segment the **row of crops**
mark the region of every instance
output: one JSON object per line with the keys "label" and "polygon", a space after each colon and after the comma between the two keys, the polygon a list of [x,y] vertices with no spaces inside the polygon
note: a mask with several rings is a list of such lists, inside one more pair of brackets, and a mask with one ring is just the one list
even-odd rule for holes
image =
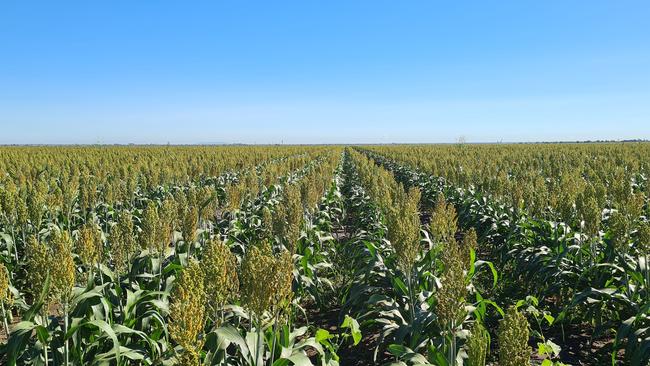
{"label": "row of crops", "polygon": [[647,194],[650,148],[647,144],[591,144],[583,145],[406,146],[110,147],[0,147],[0,300],[3,324],[0,334],[0,363],[12,365],[351,365],[358,364],[435,365],[625,364],[647,365],[650,360],[650,272],[646,264],[650,247],[649,204]]}

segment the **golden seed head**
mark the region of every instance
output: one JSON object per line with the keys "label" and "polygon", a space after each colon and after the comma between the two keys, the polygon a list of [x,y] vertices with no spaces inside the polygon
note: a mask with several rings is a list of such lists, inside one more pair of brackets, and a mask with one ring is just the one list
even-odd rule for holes
{"label": "golden seed head", "polygon": [[645,222],[640,224],[637,235],[638,239],[638,245],[640,250],[646,255],[650,254],[650,222]]}
{"label": "golden seed head", "polygon": [[38,179],[29,189],[26,204],[27,202],[29,219],[36,230],[39,230],[42,217],[45,210],[45,205],[47,201],[48,184],[42,179]]}
{"label": "golden seed head", "polygon": [[121,211],[118,216],[117,223],[111,228],[110,243],[111,255],[115,268],[118,273],[124,273],[128,268],[129,262],[136,249],[136,244],[134,234],[134,227],[131,214],[127,211]]}
{"label": "golden seed head", "polygon": [[467,342],[468,366],[485,366],[487,353],[489,345],[489,335],[486,329],[479,321],[475,321],[472,327],[469,338]]}
{"label": "golden seed head", "polygon": [[54,298],[65,302],[68,300],[75,282],[75,274],[76,269],[72,253],[72,241],[68,231],[55,230],[50,240],[51,254],[50,270],[51,280],[51,292]]}
{"label": "golden seed head", "polygon": [[170,314],[169,330],[171,338],[183,348],[186,352],[199,354],[204,341],[199,337],[203,331],[205,319],[205,298],[204,285],[205,281],[204,274],[199,262],[190,259],[188,266],[184,268],[175,282],[171,297]]}
{"label": "golden seed head", "polygon": [[587,235],[594,237],[598,235],[600,225],[602,217],[602,211],[599,206],[598,203],[594,197],[590,197],[585,200],[580,210],[584,223],[585,231]]}
{"label": "golden seed head", "polygon": [[271,239],[274,233],[273,224],[273,215],[271,211],[268,207],[264,207],[262,211],[261,224],[261,239]]}
{"label": "golden seed head", "polygon": [[41,292],[45,283],[50,267],[49,251],[45,244],[39,242],[35,236],[30,236],[27,242],[26,251],[27,281],[28,291],[32,296],[33,298],[37,298]]}
{"label": "golden seed head", "polygon": [[103,246],[101,237],[101,233],[97,227],[93,222],[88,222],[79,229],[75,247],[77,253],[84,264],[91,265],[98,263],[103,253]]}
{"label": "golden seed head", "polygon": [[275,257],[273,273],[274,275],[270,287],[273,291],[273,295],[271,307],[271,311],[275,314],[277,314],[288,308],[291,302],[293,294],[292,290],[293,274],[293,269],[294,267],[291,253],[287,251],[283,251],[280,255]]}
{"label": "golden seed head", "polygon": [[303,207],[301,200],[300,190],[298,186],[294,185],[288,185],[285,191],[285,195],[283,203],[285,207],[285,218],[284,216],[285,226],[284,238],[286,241],[287,248],[291,253],[295,253],[297,243],[299,239],[304,218]]}
{"label": "golden seed head", "polygon": [[187,198],[185,194],[182,190],[178,190],[174,192],[174,199],[177,211],[175,217],[176,221],[175,226],[180,227],[182,223],[182,219],[184,216],[184,214],[188,207]]}
{"label": "golden seed head", "polygon": [[242,263],[241,274],[241,294],[243,304],[254,314],[260,318],[267,310],[276,314],[290,304],[292,293],[291,289],[293,278],[293,264],[291,255],[287,250],[278,256],[273,255],[270,243],[265,242],[259,245],[252,246],[247,253]]}
{"label": "golden seed head", "polygon": [[95,177],[91,175],[82,175],[79,180],[80,181],[79,188],[79,203],[82,209],[87,210],[93,209],[97,202],[97,185]]}
{"label": "golden seed head", "polygon": [[465,268],[467,268],[471,265],[470,260],[470,251],[472,250],[476,251],[478,247],[478,239],[476,231],[474,228],[470,228],[469,230],[464,233],[461,250],[464,261]]}
{"label": "golden seed head", "polygon": [[24,195],[19,195],[16,200],[15,205],[16,203],[16,216],[17,222],[18,224],[23,226],[27,224],[29,217],[29,212],[27,204]]}
{"label": "golden seed head", "polygon": [[439,242],[450,242],[455,241],[455,234],[457,230],[457,216],[455,208],[451,203],[447,203],[443,195],[439,195],[439,196],[431,216],[430,227],[430,231],[433,239]]}
{"label": "golden seed head", "polygon": [[453,242],[444,244],[442,259],[445,268],[442,277],[442,288],[437,292],[436,314],[441,325],[445,328],[454,327],[461,322],[465,311],[464,307],[467,290],[465,280],[465,275],[463,269],[463,258],[461,250],[456,242]]}
{"label": "golden seed head", "polygon": [[139,242],[141,249],[146,250],[148,249],[151,252],[155,252],[158,248],[157,244],[159,237],[158,231],[160,226],[157,207],[154,201],[149,201],[143,212],[143,215],[141,223],[141,230],[139,236]]}
{"label": "golden seed head", "polygon": [[13,212],[15,211],[16,202],[16,198],[18,194],[16,186],[12,179],[7,179],[4,183],[3,187],[0,191],[0,205],[3,211],[9,216],[13,216]]}
{"label": "golden seed head", "polygon": [[610,225],[612,233],[612,240],[615,247],[619,250],[623,252],[627,252],[628,248],[629,239],[629,235],[631,227],[630,222],[626,216],[619,211],[615,211],[610,218]]}
{"label": "golden seed head", "polygon": [[201,366],[200,360],[200,356],[199,351],[192,349],[185,349],[185,351],[176,357],[176,361],[175,365],[180,366]]}
{"label": "golden seed head", "polygon": [[176,221],[177,208],[173,198],[169,197],[163,201],[159,213],[159,220],[160,226],[158,232],[158,236],[157,242],[159,246],[156,250],[160,253],[164,253],[170,243],[171,243]]}
{"label": "golden seed head", "polygon": [[207,242],[204,249],[201,263],[205,278],[205,289],[208,305],[212,314],[217,311],[230,301],[235,299],[239,288],[239,280],[237,274],[237,259],[226,244],[216,238]]}
{"label": "golden seed head", "polygon": [[11,304],[13,301],[12,295],[9,289],[10,287],[10,277],[7,269],[4,264],[5,263],[0,262],[0,303]]}
{"label": "golden seed head", "polygon": [[190,206],[185,212],[183,218],[182,225],[181,229],[184,240],[189,243],[193,243],[196,239],[196,232],[198,224],[198,211],[196,206]]}
{"label": "golden seed head", "polygon": [[499,349],[499,365],[506,366],[530,366],[531,349],[528,345],[529,337],[529,331],[528,322],[525,316],[517,311],[516,307],[512,306],[507,311],[503,320],[501,320],[498,331]]}
{"label": "golden seed head", "polygon": [[243,183],[239,183],[235,184],[231,184],[227,190],[228,198],[228,202],[227,209],[230,211],[234,211],[240,208],[243,198],[245,186]]}
{"label": "golden seed head", "polygon": [[386,213],[386,218],[388,230],[388,238],[396,253],[399,264],[404,271],[410,274],[420,252],[420,220],[418,207],[421,195],[419,189],[413,188],[407,193],[400,187],[395,194],[395,198],[391,207]]}
{"label": "golden seed head", "polygon": [[273,231],[276,236],[281,239],[284,239],[287,225],[286,220],[287,213],[286,206],[281,202],[276,205],[274,215],[272,216],[272,220]]}

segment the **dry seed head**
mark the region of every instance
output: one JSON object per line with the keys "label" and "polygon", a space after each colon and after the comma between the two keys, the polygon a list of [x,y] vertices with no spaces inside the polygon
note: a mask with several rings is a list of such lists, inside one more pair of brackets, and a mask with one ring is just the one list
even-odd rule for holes
{"label": "dry seed head", "polygon": [[17,223],[22,226],[26,225],[28,221],[29,217],[29,212],[28,207],[26,203],[26,198],[22,194],[17,197],[15,204],[16,204],[16,215]]}
{"label": "dry seed head", "polygon": [[237,274],[237,262],[236,258],[225,243],[216,238],[207,242],[203,253],[203,257],[201,263],[205,278],[205,289],[207,300],[211,313],[215,313],[217,311],[230,301],[235,299],[239,288],[239,282]]}
{"label": "dry seed head", "polygon": [[499,349],[499,365],[504,366],[530,366],[530,361],[531,349],[528,345],[529,335],[529,331],[528,322],[525,316],[517,311],[516,307],[512,306],[507,311],[503,320],[501,320],[498,331]]}
{"label": "dry seed head", "polygon": [[433,238],[439,242],[451,242],[455,241],[455,234],[457,230],[457,217],[455,208],[452,204],[446,202],[444,197],[441,193],[438,197],[436,204],[432,213],[430,225],[430,231]]}
{"label": "dry seed head", "polygon": [[632,220],[636,219],[643,214],[643,207],[646,201],[644,193],[636,193],[629,196],[624,208],[624,213]]}
{"label": "dry seed head", "polygon": [[159,213],[159,218],[160,226],[158,232],[159,237],[157,241],[158,245],[157,252],[164,253],[170,243],[171,243],[176,219],[177,208],[173,198],[166,198],[162,204]]}
{"label": "dry seed head", "polygon": [[465,275],[463,269],[463,259],[461,251],[456,241],[445,244],[442,258],[444,266],[444,270],[442,278],[442,287],[437,293],[437,301],[435,311],[439,321],[443,328],[447,329],[455,326],[461,322],[464,312],[465,298],[467,294],[467,290],[465,282]]}
{"label": "dry seed head", "polygon": [[83,175],[80,177],[79,192],[79,203],[82,209],[87,210],[91,210],[96,205],[97,199],[97,191],[95,178],[91,175]]}
{"label": "dry seed head", "polygon": [[299,187],[293,185],[289,185],[286,187],[284,204],[286,209],[286,215],[285,219],[286,225],[285,237],[287,245],[287,249],[292,253],[294,253],[299,239],[304,216]]}
{"label": "dry seed head", "polygon": [[272,239],[274,233],[273,226],[273,215],[271,211],[268,207],[264,207],[262,211],[261,224],[261,233],[262,239]]}
{"label": "dry seed head", "polygon": [[160,230],[160,226],[157,208],[155,202],[151,201],[147,203],[147,204],[144,210],[141,225],[141,230],[139,236],[139,243],[142,250],[148,249],[151,252],[155,252],[158,248],[157,244],[159,237],[158,231]]}
{"label": "dry seed head", "polygon": [[476,251],[478,247],[478,240],[476,231],[474,228],[470,228],[465,234],[463,237],[462,248],[461,248],[465,266],[467,269],[471,265],[470,260],[470,250]]}
{"label": "dry seed head", "polygon": [[275,215],[272,216],[273,222],[273,229],[274,233],[277,237],[281,239],[285,237],[286,229],[287,226],[286,219],[287,212],[286,207],[281,201],[275,208]]}
{"label": "dry seed head", "polygon": [[38,179],[34,184],[29,191],[27,198],[28,212],[30,221],[34,227],[38,232],[43,214],[45,210],[45,205],[47,201],[47,196],[48,188],[47,183],[42,179]]}
{"label": "dry seed head", "polygon": [[627,217],[618,210],[611,215],[610,220],[610,225],[612,233],[612,239],[613,243],[617,250],[627,252],[630,228],[630,223]]}
{"label": "dry seed head", "polygon": [[272,273],[274,274],[271,287],[273,294],[271,309],[274,314],[278,314],[284,310],[290,305],[293,293],[292,291],[293,273],[293,262],[291,253],[287,251],[283,251],[280,255],[275,258],[274,268]]}
{"label": "dry seed head", "polygon": [[271,311],[276,314],[289,304],[292,295],[291,286],[293,279],[293,265],[291,254],[286,251],[277,257],[273,255],[270,244],[265,242],[259,245],[252,246],[243,259],[241,271],[241,292],[243,304],[254,314],[259,317],[267,311]]}
{"label": "dry seed head", "polygon": [[646,255],[650,254],[650,222],[644,222],[640,224],[637,232],[638,244],[639,249]]}
{"label": "dry seed head", "polygon": [[171,338],[177,343],[187,352],[194,352],[198,354],[202,348],[203,342],[199,337],[203,331],[205,316],[205,310],[204,273],[199,263],[191,259],[189,265],[181,271],[179,278],[175,282],[172,292],[170,310],[171,318],[169,324],[169,330]]}
{"label": "dry seed head", "polygon": [[26,281],[28,288],[27,292],[31,294],[33,298],[37,298],[41,292],[46,281],[48,273],[50,270],[49,252],[47,247],[34,236],[30,236],[27,242],[26,251],[27,281]]}
{"label": "dry seed head", "polygon": [[12,293],[9,291],[10,283],[10,279],[8,271],[4,264],[0,262],[0,303],[9,304],[13,303]]}
{"label": "dry seed head", "polygon": [[51,291],[54,298],[66,302],[68,301],[73,287],[75,283],[75,272],[76,268],[72,254],[72,239],[67,231],[54,230],[50,243],[52,253],[50,265],[51,285]]}
{"label": "dry seed head", "polygon": [[388,238],[396,253],[399,264],[406,273],[410,273],[414,265],[420,250],[420,221],[418,209],[419,202],[421,194],[418,188],[412,188],[407,194],[403,189],[399,188],[393,206],[386,214],[388,230]]}
{"label": "dry seed head", "polygon": [[114,184],[112,180],[108,181],[106,181],[103,187],[103,191],[102,193],[104,202],[110,205],[113,205],[115,201],[115,196],[116,196]]}
{"label": "dry seed head", "polygon": [[246,308],[254,314],[260,316],[270,308],[272,294],[271,294],[269,278],[272,276],[274,258],[270,246],[265,242],[260,245],[251,247],[246,254],[242,262],[241,273],[241,291],[242,301]]}
{"label": "dry seed head", "polygon": [[103,247],[101,237],[101,233],[93,222],[88,222],[82,226],[79,230],[76,242],[76,251],[83,263],[87,265],[93,265],[98,262],[103,251]]}
{"label": "dry seed head", "polygon": [[182,190],[177,190],[174,194],[174,199],[177,211],[175,217],[176,221],[175,226],[179,228],[182,224],[182,219],[184,216],[184,214],[188,207],[187,198],[185,194]]}
{"label": "dry seed head", "polygon": [[250,196],[248,197],[252,199],[256,197],[258,197],[257,196],[259,192],[259,183],[257,175],[252,173],[250,174],[246,174],[244,178],[244,196]]}
{"label": "dry seed head", "polygon": [[186,349],[185,351],[176,357],[176,361],[175,365],[180,366],[197,366],[201,365],[200,360],[200,356],[199,352],[193,349],[189,349],[191,350]]}
{"label": "dry seed head", "polygon": [[5,214],[11,218],[14,214],[15,211],[16,201],[18,194],[16,186],[12,179],[8,179],[4,182],[4,186],[2,190],[0,190],[0,204]]}
{"label": "dry seed head", "polygon": [[122,273],[127,270],[131,256],[136,252],[136,244],[134,234],[134,227],[131,214],[127,211],[119,212],[117,223],[112,227],[110,237],[111,247],[111,255],[115,268],[118,273]]}
{"label": "dry seed head", "polygon": [[479,321],[475,321],[472,328],[467,344],[468,366],[485,366],[487,353],[489,344],[489,335],[486,329]]}
{"label": "dry seed head", "polygon": [[232,184],[228,187],[227,192],[227,196],[228,202],[227,209],[230,211],[234,211],[240,208],[245,194],[246,186],[244,182],[240,182],[238,183]]}
{"label": "dry seed head", "polygon": [[193,243],[196,239],[196,233],[198,222],[198,209],[194,206],[192,206],[186,210],[184,214],[183,219],[181,226],[181,229],[184,240],[189,243]]}
{"label": "dry seed head", "polygon": [[585,200],[584,207],[582,207],[580,211],[582,214],[584,222],[585,231],[588,236],[594,237],[598,235],[601,221],[602,217],[602,211],[598,205],[598,203],[594,197],[590,197]]}

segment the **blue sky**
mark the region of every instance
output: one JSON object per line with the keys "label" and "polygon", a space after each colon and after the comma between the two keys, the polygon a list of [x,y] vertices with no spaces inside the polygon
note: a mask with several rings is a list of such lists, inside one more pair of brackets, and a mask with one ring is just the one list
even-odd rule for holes
{"label": "blue sky", "polygon": [[473,142],[650,138],[650,2],[646,1],[294,1],[178,1],[0,1],[0,143],[277,143],[454,142],[460,135]]}

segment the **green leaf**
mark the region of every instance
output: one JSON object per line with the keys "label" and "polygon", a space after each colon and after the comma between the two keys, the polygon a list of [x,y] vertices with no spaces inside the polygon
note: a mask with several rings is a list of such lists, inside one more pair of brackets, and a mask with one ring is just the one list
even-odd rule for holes
{"label": "green leaf", "polygon": [[344,320],[341,326],[341,328],[349,328],[353,337],[354,345],[358,345],[362,338],[362,333],[361,333],[359,324],[356,319],[353,318],[348,315],[346,315]]}
{"label": "green leaf", "polygon": [[43,305],[46,298],[49,292],[50,285],[51,281],[50,275],[48,271],[42,290],[38,298],[34,303],[30,309],[23,315],[23,320],[31,322],[38,313]]}
{"label": "green leaf", "polygon": [[551,325],[554,323],[555,319],[552,315],[548,314],[547,315],[545,312],[544,317],[550,326]]}
{"label": "green leaf", "polygon": [[296,353],[287,358],[293,365],[298,366],[313,366],[313,365],[309,359],[305,354],[301,353]]}
{"label": "green leaf", "polygon": [[318,329],[316,333],[315,338],[317,342],[322,343],[323,341],[331,339],[333,337],[330,333],[330,332],[324,329]]}
{"label": "green leaf", "polygon": [[36,326],[36,324],[29,321],[22,321],[14,326],[10,336],[4,348],[7,358],[7,365],[11,366],[15,366],[18,358],[21,356],[28,341],[31,336],[33,330]]}

